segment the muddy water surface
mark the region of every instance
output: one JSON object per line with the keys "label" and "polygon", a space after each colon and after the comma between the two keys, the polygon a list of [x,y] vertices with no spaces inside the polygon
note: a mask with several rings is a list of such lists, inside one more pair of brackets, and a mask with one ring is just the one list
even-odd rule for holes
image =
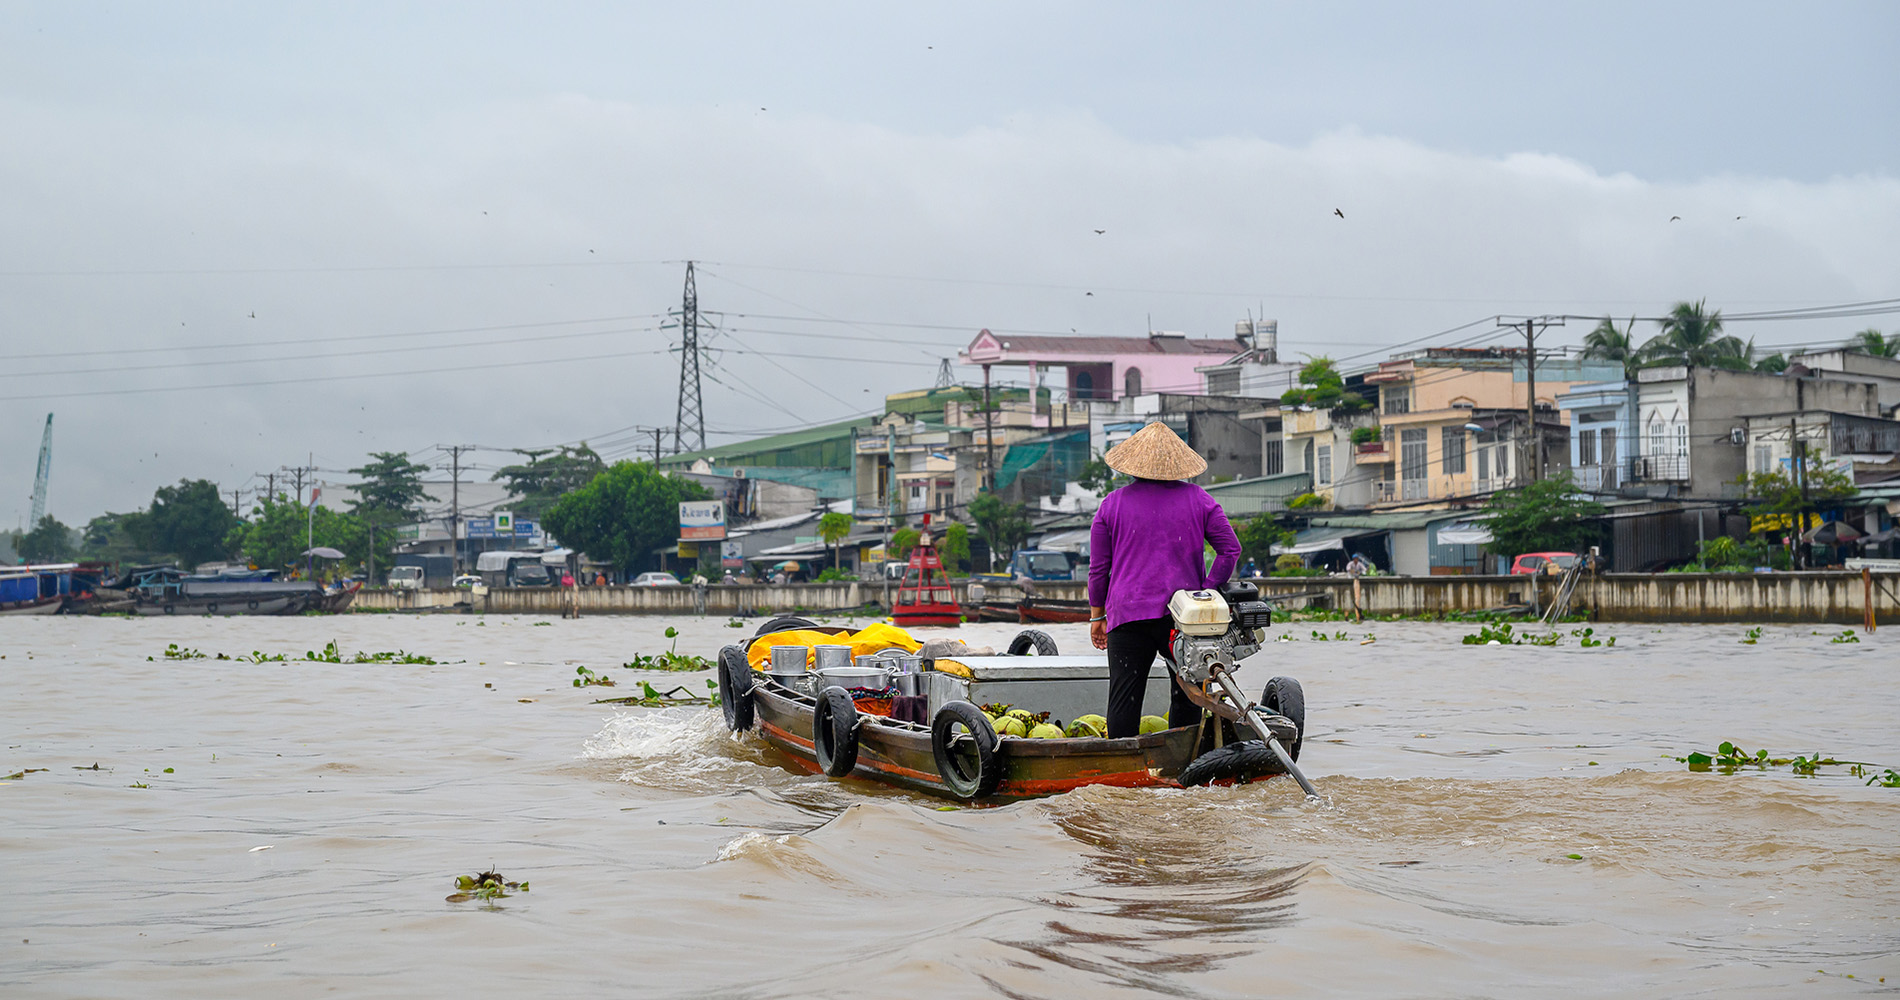
{"label": "muddy water surface", "polygon": [[[1458,625],[1326,626],[1327,643],[1299,625],[1244,666],[1250,688],[1281,672],[1306,683],[1310,736],[1302,761],[1328,798],[1308,805],[1288,782],[1199,790],[1091,790],[998,808],[942,811],[939,799],[797,774],[755,738],[729,738],[713,711],[591,705],[614,690],[572,688],[575,667],[698,687],[706,675],[634,675],[617,664],[665,646],[664,626],[681,626],[680,649],[707,654],[745,634],[716,620],[363,617],[150,621],[0,617],[0,774],[47,768],[0,784],[0,993],[10,996],[604,995],[721,997],[888,996],[1832,996],[1900,990],[1900,789],[1869,788],[1843,771],[1694,774],[1665,757],[1723,741],[1900,765],[1900,631],[1833,645],[1838,629],[1771,628],[1752,646],[1737,627],[1609,627],[1615,648],[1466,647]],[[347,651],[416,650],[448,663],[426,666],[162,660],[167,642],[228,654],[316,650],[333,638]],[[454,875],[490,866],[533,887],[492,907],[445,901]],[[1080,626],[1051,628],[1064,651],[1087,648]],[[981,625],[962,634],[1001,643],[1015,628]]]}

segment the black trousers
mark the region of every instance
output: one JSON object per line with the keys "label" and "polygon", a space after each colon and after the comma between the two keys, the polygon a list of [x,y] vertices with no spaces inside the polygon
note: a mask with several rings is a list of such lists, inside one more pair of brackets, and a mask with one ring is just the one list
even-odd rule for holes
{"label": "black trousers", "polygon": [[[1138,735],[1148,677],[1157,655],[1169,656],[1167,648],[1172,625],[1170,617],[1124,622],[1108,632],[1109,695],[1106,716],[1108,738],[1116,738]],[[1171,696],[1168,717],[1171,728],[1197,724],[1202,712],[1171,679]]]}

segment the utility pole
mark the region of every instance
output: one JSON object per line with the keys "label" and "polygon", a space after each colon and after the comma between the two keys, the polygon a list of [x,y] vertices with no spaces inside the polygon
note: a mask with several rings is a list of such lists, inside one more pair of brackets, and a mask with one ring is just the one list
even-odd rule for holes
{"label": "utility pole", "polygon": [[438,446],[438,449],[449,452],[451,459],[452,485],[451,512],[448,525],[450,537],[452,560],[452,572],[455,577],[461,575],[462,567],[462,554],[459,506],[459,482],[460,456],[464,451],[473,450],[473,446],[468,445]]}
{"label": "utility pole", "polygon": [[[1524,449],[1525,485],[1535,483],[1540,479],[1543,467],[1543,442],[1536,418],[1536,335],[1551,326],[1563,326],[1562,318],[1542,317],[1526,317],[1522,324],[1525,338],[1527,397],[1525,411],[1529,439]],[[1499,322],[1499,326],[1515,329],[1519,324]]]}
{"label": "utility pole", "polygon": [[994,492],[995,485],[994,470],[993,425],[993,411],[991,403],[991,366],[986,363],[983,367],[984,386],[983,392],[985,431],[985,460],[984,479],[986,491]]}
{"label": "utility pole", "polygon": [[231,491],[232,497],[232,511],[235,516],[242,517],[241,509],[242,497],[243,494],[250,491],[239,488],[235,488]]}
{"label": "utility pole", "polygon": [[[704,450],[705,438],[700,375],[699,334],[700,317],[697,303],[694,262],[689,260],[686,266],[684,290],[678,325],[681,332],[680,378],[674,432],[674,452]],[[691,449],[684,448],[684,443],[689,435],[694,443]]]}
{"label": "utility pole", "polygon": [[1794,484],[1799,489],[1800,501],[1794,517],[1792,544],[1796,568],[1807,569],[1801,536],[1807,530],[1809,489],[1806,471],[1806,442],[1799,437],[1797,418],[1790,417],[1790,471]]}
{"label": "utility pole", "polygon": [[651,429],[654,437],[653,452],[653,460],[656,471],[661,457],[661,440],[664,429],[656,427]]}
{"label": "utility pole", "polygon": [[266,473],[253,473],[254,477],[261,477],[267,479],[267,485],[265,493],[268,502],[275,502],[276,498],[275,481],[277,477],[277,473],[274,471]]}
{"label": "utility pole", "polygon": [[933,388],[948,388],[954,384],[951,366],[951,358],[941,358]]}

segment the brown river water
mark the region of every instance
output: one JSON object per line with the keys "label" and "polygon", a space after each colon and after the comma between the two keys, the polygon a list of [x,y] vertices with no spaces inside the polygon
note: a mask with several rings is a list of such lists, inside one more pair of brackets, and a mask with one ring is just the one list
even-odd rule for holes
{"label": "brown river water", "polygon": [[[1842,769],[1695,774],[1668,758],[1728,740],[1781,755],[1813,751],[1900,768],[1900,629],[1834,645],[1838,628],[1772,627],[1752,646],[1736,626],[1607,626],[1614,648],[1466,647],[1458,639],[1475,626],[1412,623],[1322,626],[1347,641],[1316,642],[1303,624],[1243,665],[1248,688],[1277,673],[1303,680],[1310,714],[1303,764],[1326,797],[1308,804],[1285,779],[1219,790],[1092,790],[994,808],[944,810],[940,799],[796,773],[756,738],[727,736],[716,710],[592,705],[638,677],[702,687],[705,674],[636,675],[617,666],[680,626],[679,650],[705,654],[746,635],[721,619],[364,616],[169,620],[0,617],[0,774],[47,768],[0,784],[0,994],[9,997],[593,996],[718,997],[1802,997],[1900,992],[1900,789],[1868,787]],[[317,650],[334,638],[346,652],[406,649],[446,661],[435,666],[163,660],[167,642],[228,654]],[[493,904],[447,901],[455,875],[492,867],[532,888]],[[578,664],[622,680],[616,689],[571,687]],[[1049,628],[1065,652],[1087,649],[1081,625]],[[964,637],[1002,643],[1015,626],[967,626]]]}

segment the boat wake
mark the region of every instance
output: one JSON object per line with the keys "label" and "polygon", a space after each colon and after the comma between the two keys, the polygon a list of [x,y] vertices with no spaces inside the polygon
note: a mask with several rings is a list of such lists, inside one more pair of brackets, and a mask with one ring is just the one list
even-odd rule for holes
{"label": "boat wake", "polygon": [[766,758],[771,751],[757,741],[728,734],[720,714],[695,707],[625,710],[608,718],[602,730],[583,744],[580,759],[625,763],[625,767],[613,776],[618,780],[654,789],[695,794],[717,794],[748,787],[795,785],[803,779]]}

